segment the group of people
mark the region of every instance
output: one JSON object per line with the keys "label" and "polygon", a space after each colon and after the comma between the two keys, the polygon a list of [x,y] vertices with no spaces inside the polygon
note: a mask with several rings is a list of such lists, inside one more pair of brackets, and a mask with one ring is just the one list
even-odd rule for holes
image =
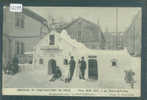
{"label": "group of people", "polygon": [[[64,79],[65,77],[65,82],[70,82],[72,79],[75,71],[76,63],[76,62],[73,56],[71,56],[69,62],[67,58],[64,59],[64,64],[65,66],[63,67],[70,68],[68,70],[70,71],[67,71],[67,75],[65,72],[65,76]],[[86,62],[83,56],[78,62],[78,66],[80,71],[79,72],[79,78],[85,80],[85,76],[84,78],[85,74],[86,66]]]}
{"label": "group of people", "polygon": [[[54,75],[53,76],[51,80],[49,81],[55,81],[55,80],[60,78],[64,81],[66,82],[64,83],[68,83],[72,80],[74,73],[77,73],[78,71],[79,77],[79,78],[85,80],[85,76],[84,78],[85,74],[86,66],[86,62],[83,56],[80,60],[79,58],[79,60],[76,64],[76,62],[73,56],[71,56],[69,61],[65,56],[63,64],[65,66],[61,67],[63,68],[61,72],[61,68],[60,70],[59,67],[55,66],[58,68],[56,68],[56,72],[52,74]],[[75,72],[76,67],[76,65],[78,70],[79,68],[79,71],[76,70]]]}
{"label": "group of people", "polygon": [[4,66],[4,71],[6,74],[10,74],[13,75],[19,72],[19,66],[18,65],[19,61],[17,57],[16,56],[11,60],[13,61],[8,61],[7,65],[6,66],[5,68]]}

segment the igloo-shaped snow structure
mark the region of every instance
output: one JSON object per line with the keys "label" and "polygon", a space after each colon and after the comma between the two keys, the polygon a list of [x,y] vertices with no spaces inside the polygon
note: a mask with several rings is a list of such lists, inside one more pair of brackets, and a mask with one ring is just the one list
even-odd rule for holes
{"label": "igloo-shaped snow structure", "polygon": [[[68,60],[70,60],[70,56],[73,56],[76,62],[77,63],[80,58],[81,60],[81,57],[86,55],[86,53],[90,51],[84,44],[80,43],[75,40],[70,38],[70,37],[66,31],[67,30],[64,30],[60,33],[59,33],[54,30],[48,34],[43,37],[37,44],[37,45],[34,46],[33,51],[33,68],[37,68],[44,69],[45,71],[45,73],[49,73],[49,70],[52,70],[49,66],[50,61],[53,60],[55,61],[57,66],[59,66],[61,70],[64,69],[64,64],[63,64],[65,56]],[[54,35],[54,45],[51,45],[50,42],[50,36],[53,35]]]}

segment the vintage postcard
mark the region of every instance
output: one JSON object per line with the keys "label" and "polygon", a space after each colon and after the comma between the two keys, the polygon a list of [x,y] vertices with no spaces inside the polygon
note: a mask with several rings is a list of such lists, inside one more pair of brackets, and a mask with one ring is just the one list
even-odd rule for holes
{"label": "vintage postcard", "polygon": [[57,96],[85,96],[118,97],[137,97],[141,96],[141,55],[142,17],[142,9],[139,7],[54,7],[39,7],[23,6],[20,10],[10,8],[5,6],[3,10],[3,64],[2,69],[3,77],[2,91],[3,95],[24,95]]}

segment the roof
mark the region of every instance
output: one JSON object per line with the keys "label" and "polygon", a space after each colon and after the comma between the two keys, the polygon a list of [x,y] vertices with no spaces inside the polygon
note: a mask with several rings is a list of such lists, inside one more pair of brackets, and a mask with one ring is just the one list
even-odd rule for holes
{"label": "roof", "polygon": [[60,29],[62,29],[60,30],[65,29],[69,27],[80,20],[84,21],[88,23],[98,27],[101,32],[102,32],[102,31],[99,25],[96,24],[92,22],[81,17],[78,18],[74,20],[68,24],[64,25],[66,26],[60,27],[59,31]]}
{"label": "roof", "polygon": [[92,25],[97,27],[99,29],[101,36],[101,37],[105,42],[105,38],[100,26],[92,22],[81,17],[80,17],[76,19],[71,22],[70,23],[63,26],[57,29],[58,32],[60,32],[64,29],[68,28],[69,27],[80,20],[84,21]]}
{"label": "roof", "polygon": [[27,8],[23,8],[23,13],[28,16],[40,22],[45,25],[48,29],[49,30],[51,30],[47,24],[48,23],[43,23],[46,22],[47,22],[47,20],[38,14]]}
{"label": "roof", "polygon": [[[31,17],[36,20],[42,23],[45,21],[48,21],[46,19],[41,16],[30,9],[29,9],[26,7],[24,7],[22,13],[30,17]],[[6,9],[3,9],[7,11],[5,12],[9,11],[9,7],[7,6],[3,7]],[[12,11],[12,13],[13,13],[13,12]]]}
{"label": "roof", "polygon": [[28,16],[31,17],[36,20],[41,22],[42,24],[44,21],[48,21],[46,19],[34,12],[27,8],[23,8],[23,13]]}

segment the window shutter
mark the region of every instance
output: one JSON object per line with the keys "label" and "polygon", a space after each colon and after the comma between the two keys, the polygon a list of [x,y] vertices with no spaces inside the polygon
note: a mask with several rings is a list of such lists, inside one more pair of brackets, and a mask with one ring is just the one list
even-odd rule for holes
{"label": "window shutter", "polygon": [[18,41],[14,44],[16,44],[16,54],[19,54],[19,42]]}
{"label": "window shutter", "polygon": [[21,54],[24,54],[24,43],[22,41],[21,46]]}
{"label": "window shutter", "polygon": [[24,28],[24,15],[22,15],[21,18],[21,28]]}

